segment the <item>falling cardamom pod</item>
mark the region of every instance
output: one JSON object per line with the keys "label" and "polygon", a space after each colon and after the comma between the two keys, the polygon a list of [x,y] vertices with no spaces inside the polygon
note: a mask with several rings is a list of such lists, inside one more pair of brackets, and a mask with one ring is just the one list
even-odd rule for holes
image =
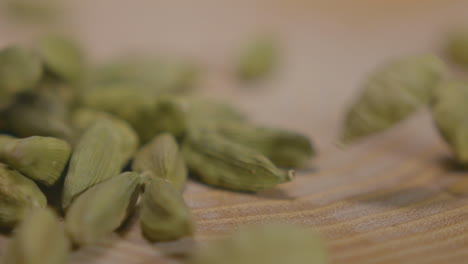
{"label": "falling cardamom pod", "polygon": [[270,223],[243,228],[236,232],[229,238],[219,241],[214,241],[210,242],[199,250],[194,251],[188,263],[193,264],[215,264],[219,263],[228,264],[256,264],[260,263],[277,264],[291,263],[298,264],[324,264],[328,263],[328,259],[326,249],[319,234],[312,230],[289,224]]}
{"label": "falling cardamom pod", "polygon": [[437,88],[432,106],[432,115],[438,129],[442,136],[451,148],[456,160],[462,164],[468,165],[468,106],[465,101],[468,100],[468,83],[463,81],[446,81]]}
{"label": "falling cardamom pod", "polygon": [[35,136],[27,138],[19,139],[7,136],[0,135],[0,160],[6,163],[26,176],[36,181],[38,181],[48,186],[55,184],[61,176],[69,159],[71,152],[71,146],[66,142],[57,138]]}
{"label": "falling cardamom pod", "polygon": [[38,46],[38,51],[44,63],[45,68],[47,72],[63,80],[73,82],[78,80],[83,74],[85,66],[84,55],[78,43],[74,40],[65,36],[55,35],[51,35],[40,40]]}
{"label": "falling cardamom pod", "polygon": [[275,42],[272,38],[263,37],[256,40],[249,45],[243,53],[240,60],[238,68],[238,73],[241,79],[246,80],[256,80],[264,77],[272,72],[277,65],[277,56],[278,51],[277,46]]}
{"label": "falling cardamom pod", "polygon": [[42,65],[38,56],[29,50],[20,46],[11,46],[0,50],[0,109],[4,109],[14,102],[16,94],[27,91],[31,91],[39,81],[42,75]]}
{"label": "falling cardamom pod", "polygon": [[153,242],[175,240],[192,234],[193,230],[192,217],[189,209],[185,203],[180,192],[170,182],[163,179],[153,177],[146,186],[141,200],[140,223],[143,234],[147,239]]}
{"label": "falling cardamom pod", "polygon": [[268,158],[277,166],[287,168],[300,168],[304,167],[315,153],[315,151],[309,139],[301,134],[279,129],[259,127],[247,123],[235,122],[222,122],[218,128],[219,133],[228,138],[234,141],[257,150]]}
{"label": "falling cardamom pod", "polygon": [[59,0],[5,0],[0,3],[0,8],[4,16],[19,24],[19,25],[32,26],[44,25],[48,26],[54,23],[61,22],[60,20],[63,16],[64,10],[63,1]]}
{"label": "falling cardamom pod", "polygon": [[14,235],[3,257],[3,264],[37,264],[41,263],[54,264],[66,264],[70,253],[70,243],[55,213],[50,208],[38,208],[30,211],[19,226]]}
{"label": "falling cardamom pod", "polygon": [[95,243],[121,226],[135,207],[140,190],[141,179],[137,173],[126,172],[98,184],[90,188],[76,198],[68,209],[65,222],[67,231],[73,242],[80,246],[90,245]]}
{"label": "falling cardamom pod", "polygon": [[133,170],[141,173],[145,172],[149,172],[153,177],[157,177],[165,179],[171,182],[177,190],[182,191],[187,177],[187,168],[182,155],[179,151],[178,145],[174,137],[167,133],[162,134],[157,136],[150,142],[140,149],[135,156],[132,167]]}
{"label": "falling cardamom pod", "polygon": [[202,182],[212,185],[229,189],[243,191],[258,191],[270,189],[281,183],[287,182],[291,180],[293,176],[293,171],[286,172],[276,167],[271,161],[256,150],[229,140],[215,133],[211,133],[207,131],[192,131],[183,143],[183,153],[188,166]]}
{"label": "falling cardamom pod", "polygon": [[344,131],[342,137],[342,143],[347,144],[379,132],[386,130],[407,117],[428,103],[432,97],[434,89],[444,77],[446,69],[444,63],[436,57],[431,55],[421,55],[419,56],[413,56],[389,62],[373,73],[365,85],[362,93],[350,108],[344,122]]}
{"label": "falling cardamom pod", "polygon": [[138,139],[135,133],[125,122],[114,119],[107,119],[97,122],[86,130],[78,142],[72,155],[68,173],[65,178],[62,200],[62,206],[65,210],[69,206],[74,198],[91,187],[112,177],[119,175],[122,169],[133,155],[136,151],[138,144]]}
{"label": "falling cardamom pod", "polygon": [[23,219],[26,212],[32,208],[39,207],[45,207],[47,203],[46,197],[34,182],[11,168],[4,164],[0,163],[0,227],[10,228]]}
{"label": "falling cardamom pod", "polygon": [[468,31],[467,29],[461,30],[450,33],[446,46],[446,52],[450,59],[454,62],[460,65],[467,67],[468,65]]}

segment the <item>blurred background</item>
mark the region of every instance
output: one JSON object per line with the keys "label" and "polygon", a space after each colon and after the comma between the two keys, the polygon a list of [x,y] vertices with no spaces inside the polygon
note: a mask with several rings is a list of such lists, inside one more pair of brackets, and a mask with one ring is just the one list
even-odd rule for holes
{"label": "blurred background", "polygon": [[[205,0],[190,1],[176,0],[91,0],[69,1],[58,1],[61,6],[61,16],[45,25],[32,21],[28,22],[16,20],[4,12],[0,19],[0,47],[17,42],[27,42],[46,30],[61,30],[72,34],[82,41],[92,61],[99,61],[127,53],[150,53],[193,58],[202,65],[203,75],[201,89],[233,101],[257,120],[270,125],[285,127],[313,136],[320,149],[332,147],[338,132],[339,124],[344,110],[368,72],[387,59],[394,56],[432,51],[439,52],[445,32],[455,26],[468,24],[468,1],[460,0],[445,1],[435,0],[418,1],[414,0],[354,0],[350,1],[328,0]],[[273,77],[259,85],[258,89],[241,89],[245,84],[238,82],[229,73],[236,60],[240,49],[255,36],[267,32],[277,35],[281,46],[281,59],[279,68]],[[53,0],[38,0],[33,2],[44,2]]]}
{"label": "blurred background", "polygon": [[[239,223],[229,218],[219,224],[215,220],[236,215],[257,221],[276,213],[288,221],[304,223],[308,225],[353,220],[358,214],[397,208],[406,202],[418,201],[439,188],[428,171],[441,155],[435,151],[431,157],[423,156],[434,142],[442,143],[426,113],[421,113],[402,123],[400,129],[393,129],[385,134],[400,133],[401,137],[393,137],[387,144],[345,152],[335,151],[342,118],[348,105],[352,102],[368,73],[384,62],[394,57],[429,52],[440,54],[448,31],[461,26],[468,26],[468,0],[262,0],[6,0],[0,0],[0,48],[17,43],[30,43],[43,34],[52,31],[64,31],[81,41],[91,62],[98,63],[130,53],[151,54],[192,59],[202,67],[199,88],[203,93],[228,100],[242,109],[253,119],[266,125],[297,131],[311,137],[321,153],[316,162],[320,170],[314,177],[298,177],[297,184],[284,187],[284,192],[295,198],[309,195],[307,203],[275,204],[282,194],[256,197],[214,190],[205,197],[196,195],[207,190],[204,186],[194,185],[188,191],[190,207],[197,209],[197,220],[205,220],[199,227],[199,239]],[[280,62],[274,74],[265,80],[251,85],[240,81],[232,74],[240,53],[249,41],[262,34],[275,35],[280,47]],[[135,235],[118,245],[109,258],[98,262],[81,262],[78,258],[71,263],[113,263],[117,260],[140,264],[144,258],[152,261],[153,254],[141,237]],[[394,235],[390,230],[398,223],[423,217],[426,211],[415,209],[413,214],[399,214],[386,222],[388,216],[382,215],[381,222],[364,222],[360,225],[328,230],[336,238],[345,238],[352,232],[365,232],[379,225],[390,228],[388,237]],[[48,21],[39,17],[25,20],[24,9],[12,10],[9,4],[16,1],[39,4],[55,2],[53,15]],[[409,182],[416,175],[427,177],[427,185],[404,192],[385,193],[387,187]],[[383,202],[370,199],[363,202],[348,201],[349,197],[375,192],[382,197]],[[230,204],[248,204],[253,201],[272,202],[270,206],[230,210]],[[360,245],[348,249],[336,263],[350,263],[345,254],[352,254]],[[444,207],[438,204],[426,210],[431,212],[451,208],[452,199]],[[451,224],[449,215],[432,225],[437,227]],[[123,249],[138,254],[147,253],[150,258],[126,256]],[[399,232],[411,238],[412,231],[426,233],[416,225],[411,231]],[[377,233],[370,244],[377,244],[387,238]],[[342,207],[325,209],[334,200],[342,202]],[[340,252],[350,244],[339,246],[339,242],[331,249]],[[296,213],[307,209],[312,211],[290,217],[287,212]],[[457,221],[465,223],[466,212],[461,212]],[[313,217],[313,209],[324,209],[317,218]],[[400,249],[415,243],[408,238]],[[378,142],[386,142],[387,137],[379,135]],[[104,254],[96,249],[94,255]],[[451,253],[442,248],[438,252]],[[432,237],[427,240],[443,241]]]}

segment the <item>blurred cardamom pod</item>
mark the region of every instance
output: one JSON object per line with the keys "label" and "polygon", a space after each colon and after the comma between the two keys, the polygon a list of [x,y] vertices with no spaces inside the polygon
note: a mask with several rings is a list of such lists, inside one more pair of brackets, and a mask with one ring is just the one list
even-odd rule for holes
{"label": "blurred cardamom pod", "polygon": [[146,186],[141,201],[140,222],[143,235],[149,240],[154,242],[175,240],[193,234],[193,225],[190,210],[185,203],[181,194],[170,182],[163,179],[153,177]]}
{"label": "blurred cardamom pod", "polygon": [[140,149],[135,156],[132,167],[133,170],[141,173],[148,172],[154,177],[157,177],[165,179],[172,183],[177,190],[182,191],[187,177],[187,168],[182,155],[179,151],[178,145],[174,137],[167,133],[162,134],[157,136],[150,142]]}
{"label": "blurred cardamom pod", "polygon": [[468,67],[468,29],[464,29],[466,30],[461,30],[453,32],[449,35],[446,45],[446,53],[452,61],[463,66]]}
{"label": "blurred cardamom pod", "polygon": [[146,56],[140,56],[131,56],[123,57],[109,63],[97,67],[92,73],[90,82],[95,85],[118,84],[123,84],[150,92],[154,95],[159,95],[163,93],[177,93],[184,92],[195,87],[197,79],[198,70],[195,64],[188,62],[174,60],[170,61],[162,58],[149,58]]}
{"label": "blurred cardamom pod", "polygon": [[187,124],[185,129],[215,129],[219,123],[230,122],[246,122],[247,120],[245,115],[228,103],[219,100],[194,96],[185,96],[180,99],[186,106],[186,112],[188,116],[186,119]]}
{"label": "blurred cardamom pod", "polygon": [[41,263],[54,264],[66,264],[70,253],[70,243],[59,220],[54,212],[48,208],[40,208],[29,211],[17,229],[3,257],[3,264],[37,264]]}
{"label": "blurred cardamom pod", "polygon": [[42,75],[42,66],[39,57],[31,50],[18,46],[10,46],[0,50],[0,109],[4,109],[12,103],[14,102],[14,99],[17,94],[34,89]]}
{"label": "blurred cardamom pod", "polygon": [[69,159],[71,152],[71,146],[66,142],[57,138],[35,136],[27,138],[19,139],[7,136],[0,135],[0,160],[6,163],[26,176],[45,185],[50,186],[56,183],[61,176]]}
{"label": "blurred cardamom pod", "polygon": [[468,99],[468,82],[462,81],[446,81],[437,88],[432,106],[432,115],[436,125],[443,138],[451,148],[456,160],[462,164],[468,165],[468,106],[466,103]]}
{"label": "blurred cardamom pod", "polygon": [[77,41],[68,37],[61,35],[50,35],[40,40],[38,44],[38,51],[45,66],[46,72],[62,80],[70,82],[74,82],[80,79],[83,75],[85,67],[85,58],[84,53]]}
{"label": "blurred cardamom pod", "polygon": [[71,126],[68,119],[68,107],[58,98],[53,95],[35,93],[20,96],[16,101],[15,104],[5,111],[4,115],[7,123],[8,131],[20,137],[41,136],[48,136],[63,139],[71,143],[75,142],[75,132]]}
{"label": "blurred cardamom pod", "polygon": [[64,188],[62,198],[62,206],[65,210],[69,206],[74,198],[91,187],[112,177],[119,175],[121,171],[136,151],[138,144],[138,139],[134,131],[123,121],[115,119],[103,119],[89,127],[83,134],[78,142],[72,155],[68,173],[65,178]]}
{"label": "blurred cardamom pod", "polygon": [[63,1],[59,0],[3,0],[0,4],[0,9],[2,9],[4,15],[15,22],[28,25],[28,26],[35,25],[33,26],[42,25],[50,25],[54,23],[60,22],[60,20],[63,16],[64,9],[63,6]]}
{"label": "blurred cardamom pod", "polygon": [[206,131],[192,131],[183,143],[183,153],[188,166],[202,182],[212,185],[229,189],[243,191],[258,191],[270,189],[281,183],[287,182],[291,180],[293,176],[293,171],[286,172],[276,167],[271,161],[256,150],[232,141],[217,134]]}
{"label": "blurred cardamom pod", "polygon": [[229,238],[219,241],[211,241],[199,250],[195,250],[187,263],[194,264],[215,264],[219,263],[228,264],[256,264],[260,263],[277,264],[291,263],[298,264],[322,264],[329,263],[325,246],[319,234],[312,230],[302,227],[289,224],[271,223],[242,228],[237,231]]}
{"label": "blurred cardamom pod", "polygon": [[71,109],[75,107],[78,102],[79,96],[78,98],[78,93],[79,85],[75,82],[72,83],[59,80],[51,76],[44,76],[41,81],[36,88],[38,94],[45,96],[50,97]]}
{"label": "blurred cardamom pod", "polygon": [[228,138],[234,141],[257,150],[271,160],[276,166],[287,168],[300,168],[304,167],[315,153],[315,151],[310,140],[306,137],[300,134],[284,130],[264,127],[258,127],[247,123],[235,122],[222,122],[218,128],[219,133]]}
{"label": "blurred cardamom pod", "polygon": [[257,39],[251,43],[246,47],[241,56],[239,63],[238,70],[238,74],[242,80],[256,80],[264,77],[270,74],[274,69],[277,65],[278,57],[278,50],[277,43],[270,37],[263,37]]}
{"label": "blurred cardamom pod", "polygon": [[363,91],[351,107],[348,112],[344,121],[344,129],[341,141],[345,144],[350,143],[376,133],[386,130],[407,117],[428,103],[432,97],[434,89],[444,77],[446,70],[444,63],[436,57],[431,55],[421,55],[419,56],[413,56],[389,62],[371,74],[369,79],[364,86]]}
{"label": "blurred cardamom pod", "polygon": [[0,163],[0,227],[10,228],[23,219],[26,212],[32,208],[37,207],[44,207],[48,204],[45,196],[35,183],[11,168],[4,164]]}
{"label": "blurred cardamom pod", "polygon": [[113,119],[115,118],[112,114],[105,112],[91,109],[87,108],[76,108],[78,109],[74,110],[71,116],[72,123],[74,128],[78,131],[84,131],[95,123],[98,122],[103,119]]}
{"label": "blurred cardamom pod", "polygon": [[76,245],[83,246],[93,244],[120,227],[134,209],[141,189],[140,187],[141,181],[140,176],[136,173],[126,172],[98,184],[88,189],[73,201],[67,212],[65,221],[67,232]]}
{"label": "blurred cardamom pod", "polygon": [[83,93],[82,100],[82,106],[88,108],[107,112],[115,115],[130,123],[137,132],[143,144],[150,141],[157,133],[168,132],[176,136],[180,136],[185,132],[187,120],[186,107],[183,101],[177,97],[169,96],[161,96],[157,97],[146,92],[132,89],[127,86],[118,85],[101,89],[89,90]]}

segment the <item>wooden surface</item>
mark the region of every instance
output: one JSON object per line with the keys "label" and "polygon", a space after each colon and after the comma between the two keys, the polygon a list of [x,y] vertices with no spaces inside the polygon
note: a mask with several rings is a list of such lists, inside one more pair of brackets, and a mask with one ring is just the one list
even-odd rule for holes
{"label": "wooden surface", "polygon": [[[256,195],[242,194],[219,190],[194,183],[189,184],[184,196],[196,218],[197,231],[194,241],[201,242],[216,239],[243,225],[271,221],[283,221],[301,224],[322,231],[329,247],[333,264],[363,264],[408,263],[415,264],[468,263],[468,198],[450,195],[445,189],[468,177],[468,173],[451,169],[448,150],[438,137],[427,114],[422,112],[390,131],[343,150],[334,146],[341,117],[346,106],[352,99],[366,73],[386,59],[394,56],[429,51],[439,52],[441,38],[447,28],[467,22],[468,1],[369,0],[331,1],[283,0],[231,0],[167,1],[81,0],[70,3],[68,30],[79,35],[95,58],[104,59],[129,50],[187,55],[198,59],[206,69],[202,88],[205,92],[229,99],[243,109],[259,122],[300,131],[312,137],[321,153],[312,163],[309,170],[298,173],[296,180],[275,190]],[[257,89],[246,87],[232,79],[230,70],[238,48],[256,32],[275,31],[281,38],[284,52],[282,66],[277,75]],[[120,239],[73,253],[71,264],[119,264],[172,263],[163,252],[185,249],[190,241],[150,245],[142,239],[136,224]],[[15,27],[0,21],[0,45],[32,39],[38,31]],[[0,243],[2,250],[7,239],[3,237]]]}

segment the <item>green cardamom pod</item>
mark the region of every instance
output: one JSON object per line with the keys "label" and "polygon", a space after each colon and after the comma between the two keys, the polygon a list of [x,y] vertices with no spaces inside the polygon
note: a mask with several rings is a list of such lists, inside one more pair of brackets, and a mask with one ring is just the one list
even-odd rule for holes
{"label": "green cardamom pod", "polygon": [[468,66],[468,30],[464,29],[466,30],[462,30],[456,31],[451,33],[447,41],[446,48],[446,52],[450,59],[454,62],[465,67]]}
{"label": "green cardamom pod", "polygon": [[291,263],[298,264],[324,264],[329,263],[326,248],[319,234],[312,230],[290,224],[270,223],[240,229],[228,238],[220,241],[214,241],[210,242],[199,250],[193,252],[188,262],[191,264],[215,264],[219,263],[228,264],[256,264],[260,263],[277,264]]}
{"label": "green cardamom pod", "polygon": [[68,260],[71,245],[59,220],[55,213],[50,208],[38,208],[30,211],[19,226],[14,235],[4,255],[2,264],[34,264],[38,263],[57,264],[66,264]]}
{"label": "green cardamom pod", "polygon": [[199,179],[205,183],[216,186],[234,190],[247,191],[258,191],[270,189],[281,183],[287,182],[291,180],[293,176],[293,171],[286,172],[276,167],[270,160],[254,149],[248,147],[234,142],[219,135],[208,131],[192,131],[183,143],[183,153],[188,166],[196,175]]}
{"label": "green cardamom pod", "polygon": [[44,25],[49,26],[53,23],[61,23],[60,19],[63,18],[64,12],[63,1],[59,0],[4,0],[1,4],[4,9],[2,13],[8,18],[15,22],[19,23],[20,25],[33,26]]}
{"label": "green cardamom pod", "polygon": [[442,136],[451,148],[456,160],[462,164],[468,165],[468,106],[466,103],[468,99],[468,82],[460,81],[446,81],[439,86],[436,91],[434,101],[432,105],[432,115],[438,129]]}
{"label": "green cardamom pod", "polygon": [[181,194],[170,182],[159,178],[152,178],[145,188],[141,201],[140,222],[143,235],[149,240],[154,242],[175,240],[192,234],[193,230],[192,217],[189,209],[185,203]]}
{"label": "green cardamom pod", "polygon": [[264,77],[270,74],[274,69],[277,65],[278,57],[278,48],[275,41],[271,38],[264,37],[255,40],[254,42],[250,43],[248,47],[244,50],[241,56],[238,68],[238,73],[241,79],[246,80],[256,80]]}
{"label": "green cardamom pod", "polygon": [[161,58],[148,58],[148,56],[126,56],[118,59],[109,63],[99,66],[93,70],[90,83],[99,85],[112,84],[126,84],[132,86],[137,89],[142,89],[150,92],[154,95],[159,95],[165,93],[177,93],[184,92],[196,86],[198,71],[197,67],[193,63],[181,61],[171,61]]}
{"label": "green cardamom pod", "polygon": [[34,182],[6,165],[0,163],[0,226],[8,228],[13,227],[18,222],[24,218],[25,212],[35,207],[45,207],[47,203],[46,197]]}
{"label": "green cardamom pod", "polygon": [[0,136],[0,160],[6,163],[26,176],[45,185],[50,186],[56,183],[61,176],[69,159],[71,152],[71,146],[66,142],[57,138],[35,136],[27,138],[19,139],[7,136]]}
{"label": "green cardamom pod", "polygon": [[137,173],[126,172],[98,184],[88,189],[74,200],[67,212],[65,221],[66,225],[66,229],[73,242],[80,246],[90,245],[95,243],[121,226],[135,207],[138,196],[140,192],[141,178]]}
{"label": "green cardamom pod", "polygon": [[185,127],[190,127],[187,129],[197,129],[201,128],[203,129],[210,128],[215,129],[219,123],[230,122],[246,122],[247,120],[246,116],[231,105],[225,102],[217,100],[193,96],[186,96],[182,98],[187,108],[186,112],[188,116],[186,119],[188,123]]}
{"label": "green cardamom pod", "polygon": [[84,131],[95,123],[98,122],[103,119],[112,119],[116,118],[113,115],[106,112],[91,109],[87,108],[79,108],[75,110],[74,110],[71,116],[72,123],[74,128],[79,131]]}
{"label": "green cardamom pod", "polygon": [[39,57],[30,50],[19,46],[11,46],[0,50],[0,109],[3,109],[13,102],[16,94],[27,91],[31,91],[39,81],[42,75],[42,66]]}
{"label": "green cardamom pod", "polygon": [[258,127],[247,123],[235,122],[222,122],[218,128],[219,133],[228,138],[234,141],[257,150],[268,158],[276,165],[280,167],[291,168],[300,168],[304,167],[315,153],[315,151],[312,144],[308,138],[300,134],[284,130],[264,127]]}
{"label": "green cardamom pod", "polygon": [[112,177],[119,175],[121,171],[136,151],[138,144],[138,139],[134,131],[123,121],[111,119],[101,120],[88,128],[81,137],[76,146],[71,158],[68,174],[66,175],[65,180],[62,198],[62,206],[65,210],[69,206],[74,198],[91,187]]}
{"label": "green cardamom pod", "polygon": [[111,87],[87,91],[82,94],[82,106],[88,108],[110,113],[128,122],[137,132],[142,142],[145,143],[149,141],[157,134],[164,132],[168,132],[176,136],[181,136],[186,130],[187,121],[186,106],[183,101],[177,97],[169,96],[161,96],[157,97],[153,95],[143,91],[119,84]]}
{"label": "green cardamom pod", "polygon": [[85,66],[85,59],[84,53],[81,49],[80,45],[74,40],[64,36],[52,35],[44,38],[39,41],[38,46],[39,53],[44,63],[45,68],[47,72],[63,80],[73,82],[78,80],[83,74]]}
{"label": "green cardamom pod", "polygon": [[36,88],[37,92],[38,93],[46,96],[51,97],[55,100],[60,102],[61,104],[71,108],[75,107],[79,99],[78,94],[80,86],[75,83],[65,82],[57,79],[51,76],[44,76],[41,81]]}
{"label": "green cardamom pod", "polygon": [[342,137],[342,143],[347,144],[379,132],[386,130],[407,117],[428,103],[432,98],[434,89],[444,77],[446,70],[444,63],[436,57],[431,55],[419,55],[392,61],[385,65],[372,74],[365,85],[362,93],[350,108],[344,122],[344,131]]}
{"label": "green cardamom pod", "polygon": [[68,142],[73,143],[75,140],[75,133],[68,119],[68,107],[60,100],[54,96],[43,94],[35,93],[21,96],[4,114],[7,123],[8,131],[20,137],[41,136],[54,137],[66,140]]}
{"label": "green cardamom pod", "polygon": [[187,177],[187,168],[182,153],[179,152],[179,147],[174,137],[167,133],[162,134],[157,136],[150,142],[140,149],[135,156],[132,167],[133,170],[140,173],[149,172],[153,177],[157,177],[165,179],[172,183],[176,189],[182,191]]}

